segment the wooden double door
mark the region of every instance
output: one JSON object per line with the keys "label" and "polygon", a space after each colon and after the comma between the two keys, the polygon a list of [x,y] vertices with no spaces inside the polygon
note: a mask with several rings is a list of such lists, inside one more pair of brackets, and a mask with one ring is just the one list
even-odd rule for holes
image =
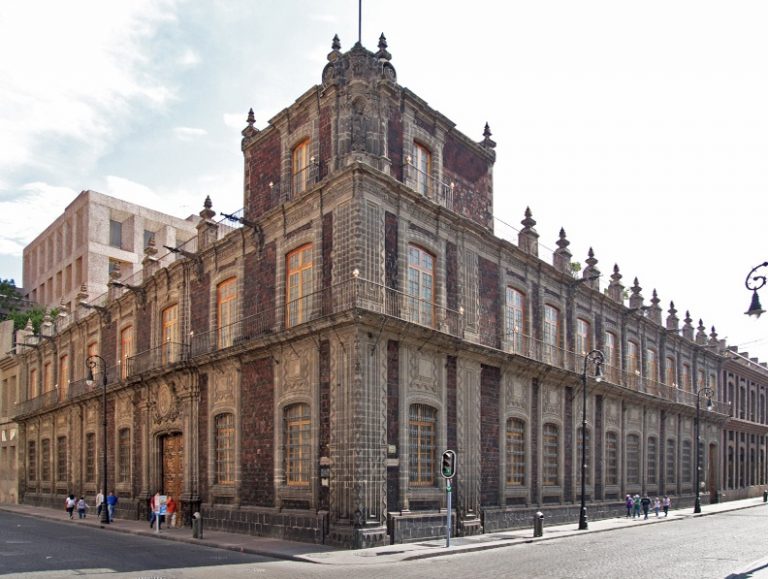
{"label": "wooden double door", "polygon": [[166,495],[172,496],[177,506],[177,512],[180,506],[180,499],[183,489],[183,435],[180,433],[174,433],[161,437],[161,474],[162,486],[161,491]]}

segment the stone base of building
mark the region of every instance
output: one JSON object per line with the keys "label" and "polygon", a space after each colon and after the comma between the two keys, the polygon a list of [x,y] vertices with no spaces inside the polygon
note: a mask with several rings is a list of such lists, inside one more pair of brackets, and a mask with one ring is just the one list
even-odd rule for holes
{"label": "stone base of building", "polygon": [[207,506],[203,504],[201,508],[204,529],[217,530],[317,544],[325,544],[327,537],[327,513],[310,511],[279,511],[275,509],[252,507]]}
{"label": "stone base of building", "polygon": [[[411,512],[405,513],[390,514],[388,526],[390,530],[392,543],[396,544],[413,542],[428,539],[433,539],[445,536],[446,520],[446,512]],[[452,535],[455,536],[457,531],[457,521],[455,515],[452,519]]]}
{"label": "stone base of building", "polygon": [[348,525],[330,525],[326,544],[341,547],[355,549],[361,549],[387,545],[391,544],[390,543],[387,527],[379,525],[356,528]]}

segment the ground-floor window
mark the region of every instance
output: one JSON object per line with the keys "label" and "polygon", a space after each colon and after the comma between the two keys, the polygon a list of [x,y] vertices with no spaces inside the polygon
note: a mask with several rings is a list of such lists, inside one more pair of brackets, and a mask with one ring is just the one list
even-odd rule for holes
{"label": "ground-floor window", "polygon": [[410,445],[409,460],[409,481],[412,486],[434,486],[436,482],[436,440],[437,410],[431,406],[420,404],[412,404],[409,411],[409,441]]}

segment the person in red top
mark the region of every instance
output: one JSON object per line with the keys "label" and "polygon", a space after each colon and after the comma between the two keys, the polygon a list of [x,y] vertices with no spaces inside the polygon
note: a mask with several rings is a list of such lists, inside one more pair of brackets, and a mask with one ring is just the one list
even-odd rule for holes
{"label": "person in red top", "polygon": [[166,508],[166,512],[169,518],[169,526],[173,529],[176,525],[176,504],[171,495],[167,496]]}

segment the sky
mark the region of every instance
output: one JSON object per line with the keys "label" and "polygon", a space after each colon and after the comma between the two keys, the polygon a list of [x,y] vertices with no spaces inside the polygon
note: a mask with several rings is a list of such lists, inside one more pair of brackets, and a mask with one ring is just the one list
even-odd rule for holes
{"label": "sky", "polygon": [[[628,288],[637,276],[647,304],[655,288],[665,312],[673,300],[682,320],[686,311],[732,345],[768,362],[768,315],[759,320],[744,315],[752,296],[743,283],[752,268],[768,259],[765,240],[768,203],[768,34],[768,4],[763,0],[618,2],[614,0],[456,1],[365,0],[362,9],[362,44],[375,52],[380,33],[385,33],[399,81],[457,124],[459,130],[479,142],[487,121],[495,139],[494,198],[497,235],[514,238],[527,207],[531,207],[540,237],[540,256],[549,262],[561,227],[565,228],[574,260],[583,263],[592,247],[606,288],[616,263]],[[217,211],[231,212],[243,207],[241,136],[249,107],[254,109],[258,129],[320,80],[333,35],[338,34],[345,52],[358,40],[357,0],[97,1],[4,0],[0,5],[0,277],[21,280],[21,249],[55,219],[81,190],[91,189],[182,217],[199,212],[207,194]],[[768,287],[761,299],[768,307]]]}

